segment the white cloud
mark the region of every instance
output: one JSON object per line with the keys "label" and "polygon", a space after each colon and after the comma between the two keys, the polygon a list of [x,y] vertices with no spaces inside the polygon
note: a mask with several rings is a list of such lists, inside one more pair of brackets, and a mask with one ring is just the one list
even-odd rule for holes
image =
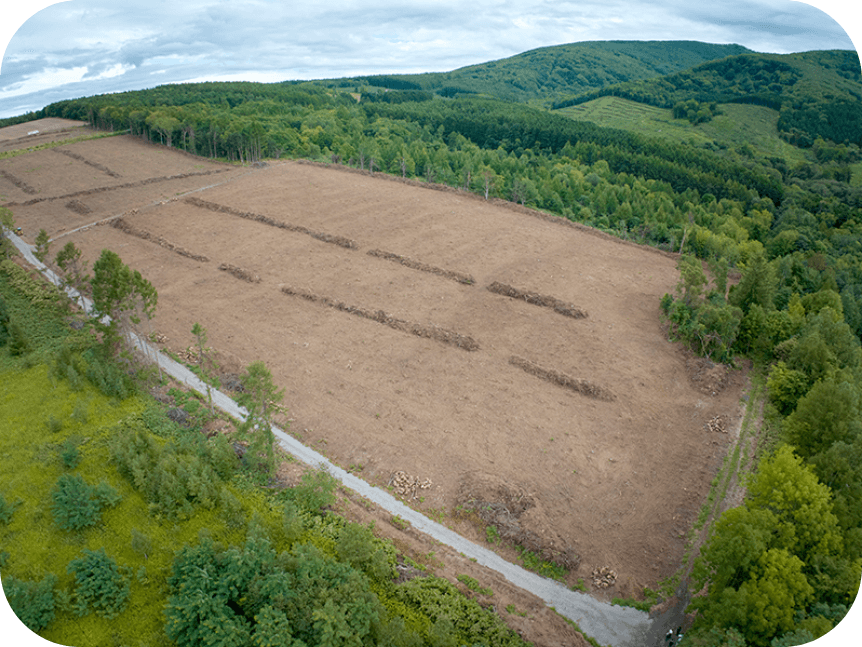
{"label": "white cloud", "polygon": [[88,70],[86,66],[71,68],[47,68],[35,74],[27,76],[21,81],[17,82],[10,86],[1,88],[3,99],[37,92],[58,86],[81,81],[85,76]]}

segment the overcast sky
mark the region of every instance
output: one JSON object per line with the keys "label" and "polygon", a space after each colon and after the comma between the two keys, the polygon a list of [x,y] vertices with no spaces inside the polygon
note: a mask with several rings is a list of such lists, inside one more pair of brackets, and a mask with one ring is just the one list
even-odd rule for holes
{"label": "overcast sky", "polygon": [[442,71],[506,57],[539,47],[590,40],[697,40],[715,43],[738,43],[756,51],[783,53],[821,49],[856,49],[862,30],[850,14],[856,1],[810,0],[812,5],[786,0],[738,0],[707,2],[700,0],[514,0],[341,0],[294,2],[271,0],[70,0],[6,0],[0,23],[0,47],[5,47],[0,74],[0,117],[22,114],[58,100],[184,81],[219,80],[273,81],[343,77],[364,74]]}

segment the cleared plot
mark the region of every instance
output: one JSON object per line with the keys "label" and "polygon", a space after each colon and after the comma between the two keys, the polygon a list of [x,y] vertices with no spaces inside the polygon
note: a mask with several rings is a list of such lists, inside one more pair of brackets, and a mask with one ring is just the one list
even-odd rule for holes
{"label": "cleared plot", "polygon": [[[698,512],[730,434],[709,435],[703,426],[716,415],[735,417],[741,378],[714,396],[699,392],[686,377],[686,358],[666,340],[659,319],[659,299],[677,284],[674,258],[465,195],[429,190],[354,173],[295,163],[278,163],[262,169],[239,169],[194,181],[215,185],[194,195],[224,209],[214,210],[163,197],[167,186],[179,193],[181,180],[113,191],[114,205],[100,204],[86,218],[123,213],[126,224],[150,237],[131,236],[109,225],[69,234],[92,262],[103,248],[112,248],[156,285],[160,298],[155,327],[176,351],[192,343],[191,326],[198,321],[208,329],[210,343],[220,351],[224,372],[237,372],[254,360],[264,360],[285,392],[293,429],[307,442],[344,466],[362,465],[362,477],[382,485],[398,470],[435,484],[423,492],[426,507],[453,509],[469,479],[471,496],[498,508],[500,492],[528,492],[531,506],[518,512],[518,524],[532,544],[579,565],[573,577],[586,577],[596,568],[611,567],[619,576],[607,595],[627,595],[674,572],[683,551],[683,535]],[[14,209],[26,232],[70,230],[84,219],[64,198],[49,209],[42,204]],[[521,299],[505,298],[484,288],[494,282],[544,295],[589,313],[588,318],[571,318]],[[473,352],[406,330],[415,324],[460,335],[479,345]],[[113,158],[95,155],[97,141],[84,156],[126,176],[122,138],[112,138]],[[354,241],[352,249],[331,244],[306,232],[324,232]],[[237,267],[261,280],[250,283],[218,269],[220,265]],[[189,156],[153,147],[154,157],[177,156],[173,163],[196,164]],[[417,266],[457,272],[474,280],[470,285]],[[180,255],[158,240],[211,259],[207,264]],[[485,536],[467,522],[457,522],[459,531],[476,540]],[[55,196],[68,193],[62,175],[53,178]],[[234,213],[259,214],[290,229]],[[140,144],[127,138],[130,156],[141,154]]]}
{"label": "cleared plot", "polygon": [[30,148],[52,142],[65,140],[86,135],[92,132],[85,122],[56,118],[43,119],[0,128],[0,153],[4,152]]}

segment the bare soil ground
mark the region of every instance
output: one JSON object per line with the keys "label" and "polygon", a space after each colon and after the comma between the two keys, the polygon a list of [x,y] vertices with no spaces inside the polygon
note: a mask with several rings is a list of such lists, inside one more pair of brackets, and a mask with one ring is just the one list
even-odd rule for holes
{"label": "bare soil ground", "polygon": [[[160,299],[154,326],[174,351],[192,345],[192,324],[200,321],[220,355],[222,374],[237,373],[252,361],[263,359],[283,388],[294,435],[368,481],[385,487],[396,470],[433,483],[411,502],[435,518],[441,511],[450,525],[470,540],[486,540],[475,515],[454,515],[466,492],[487,502],[523,501],[516,521],[548,556],[578,556],[569,584],[603,566],[617,572],[615,584],[592,592],[602,598],[634,596],[675,572],[682,560],[685,538],[731,439],[708,429],[708,422],[720,415],[729,427],[738,420],[743,373],[691,358],[662,331],[658,300],[678,282],[674,258],[519,208],[450,190],[435,191],[410,182],[306,163],[274,162],[260,168],[228,166],[123,136],[62,146],[73,156],[50,149],[0,161],[0,191],[29,243],[43,227],[55,240],[53,252],[72,239],[92,264],[103,248],[111,248],[155,285]],[[127,231],[106,224],[74,230],[122,214]],[[564,644],[562,623],[538,643]],[[556,310],[555,303],[585,315],[579,319]],[[498,552],[515,561],[516,550],[498,545]],[[6,177],[12,176],[37,191],[29,194]],[[509,618],[529,633],[529,619]],[[512,290],[487,290],[494,282]]]}
{"label": "bare soil ground", "polygon": [[0,152],[31,147],[50,142],[63,140],[84,135],[91,131],[85,122],[56,118],[46,118],[40,120],[18,124],[11,126],[0,128]]}

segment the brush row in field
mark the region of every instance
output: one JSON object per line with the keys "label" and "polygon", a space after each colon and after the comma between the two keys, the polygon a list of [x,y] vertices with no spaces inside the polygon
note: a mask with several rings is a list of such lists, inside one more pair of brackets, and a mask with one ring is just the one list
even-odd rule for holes
{"label": "brush row in field", "polygon": [[68,150],[57,148],[53,149],[53,151],[79,161],[112,177],[122,177],[117,173],[100,164],[91,161],[78,154]]}
{"label": "brush row in field", "polygon": [[[38,191],[23,181],[4,170],[0,170],[0,176],[7,180],[27,194],[34,194]],[[15,203],[10,203],[6,206],[12,206]]]}
{"label": "brush row in field", "polygon": [[264,215],[242,211],[223,205],[207,201],[194,197],[189,197],[184,200],[187,204],[216,212],[223,213],[258,222],[274,227],[308,235],[323,242],[330,243],[349,249],[357,249],[356,242],[346,237],[314,231],[302,226],[289,224]]}
{"label": "brush row in field", "polygon": [[380,250],[374,249],[368,251],[367,254],[374,257],[399,263],[409,268],[437,275],[463,284],[470,285],[476,284],[472,276],[453,271],[440,268],[411,259],[411,258]]}
{"label": "brush row in field", "polygon": [[210,259],[206,256],[194,253],[159,236],[143,230],[135,228],[122,218],[118,218],[110,221],[109,225],[127,234],[152,242],[177,254],[201,262],[208,262]]}
{"label": "brush row in field", "polygon": [[564,302],[554,297],[526,291],[518,289],[508,285],[497,282],[494,282],[485,288],[491,292],[529,303],[535,305],[549,308],[562,315],[574,318],[585,318],[588,316],[586,312],[572,304]]}
{"label": "brush row in field", "polygon": [[[49,201],[75,198],[103,193],[123,189],[139,187],[157,183],[192,177],[203,176],[226,172],[233,169],[213,169],[213,170],[191,173],[184,173],[167,176],[155,177],[132,182],[83,190],[63,195],[43,197],[32,199],[22,203],[14,202],[7,203],[7,206],[31,206],[42,202]],[[4,171],[0,171],[0,174],[7,175]]]}
{"label": "brush row in field", "polygon": [[219,270],[225,271],[237,278],[250,283],[261,283],[261,278],[257,274],[249,270],[227,263],[223,263],[218,266]]}
{"label": "brush row in field", "polygon": [[598,400],[611,401],[616,399],[615,395],[607,389],[585,380],[574,378],[550,369],[545,369],[530,361],[513,355],[509,360],[510,364],[519,368],[530,374],[581,394]]}
{"label": "brush row in field", "polygon": [[395,318],[381,310],[371,310],[351,305],[325,297],[285,286],[281,291],[290,296],[294,296],[338,310],[374,321],[399,331],[430,339],[457,347],[467,351],[475,351],[479,349],[479,344],[471,337],[435,326],[428,326]]}

